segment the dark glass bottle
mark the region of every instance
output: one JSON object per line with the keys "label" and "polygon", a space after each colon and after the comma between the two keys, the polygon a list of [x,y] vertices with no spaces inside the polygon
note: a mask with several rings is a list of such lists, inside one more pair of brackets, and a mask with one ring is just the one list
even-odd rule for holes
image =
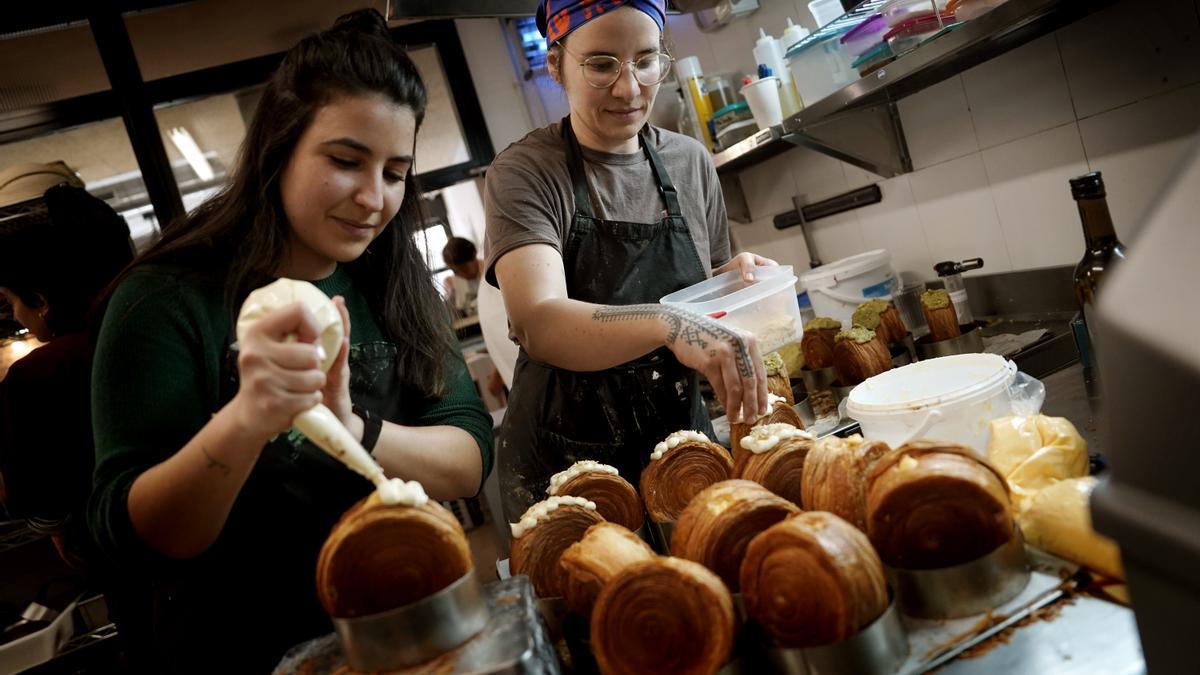
{"label": "dark glass bottle", "polygon": [[1092,341],[1095,347],[1094,318],[1098,293],[1110,272],[1126,255],[1124,246],[1117,237],[1106,200],[1106,191],[1100,172],[1093,172],[1069,180],[1072,194],[1077,203],[1085,239],[1086,252],[1074,270],[1074,290]]}

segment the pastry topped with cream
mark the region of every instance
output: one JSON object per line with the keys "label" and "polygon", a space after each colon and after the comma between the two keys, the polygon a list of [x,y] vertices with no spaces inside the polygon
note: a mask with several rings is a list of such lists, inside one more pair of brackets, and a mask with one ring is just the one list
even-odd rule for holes
{"label": "pastry topped with cream", "polygon": [[518,539],[535,527],[540,522],[561,506],[568,505],[579,506],[592,511],[596,511],[596,505],[593,501],[573,496],[553,496],[535,504],[525,511],[519,522],[510,524],[513,537]]}
{"label": "pastry topped with cream", "polygon": [[615,467],[592,460],[582,460],[576,462],[567,469],[555,474],[550,478],[548,494],[552,496],[557,495],[562,485],[579,475],[585,473],[602,473],[612,475],[620,475]]}
{"label": "pastry topped with cream", "polygon": [[681,430],[671,434],[665,439],[656,445],[650,457],[651,461],[661,459],[664,453],[668,450],[677,447],[682,443],[690,441],[709,442],[708,436],[700,432],[692,430]]}
{"label": "pastry topped with cream", "polygon": [[741,447],[758,455],[774,448],[785,439],[799,438],[810,440],[815,440],[814,436],[809,432],[786,423],[778,423],[757,426],[752,428],[749,434],[741,439]]}

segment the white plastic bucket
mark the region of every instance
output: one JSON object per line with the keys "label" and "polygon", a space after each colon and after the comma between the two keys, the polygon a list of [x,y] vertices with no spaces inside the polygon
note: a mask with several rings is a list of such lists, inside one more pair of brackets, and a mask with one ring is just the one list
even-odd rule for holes
{"label": "white plastic bucket", "polygon": [[890,370],[868,379],[853,389],[847,400],[846,413],[859,422],[865,438],[885,441],[894,448],[918,437],[956,442],[971,448],[985,457],[990,434],[989,421],[1015,413],[1010,388],[1017,376],[1017,368],[1014,363],[994,354],[963,354],[932,359]]}
{"label": "white plastic bucket", "polygon": [[740,92],[747,102],[754,119],[760,129],[764,129],[781,124],[783,120],[783,116],[780,89],[780,78],[772,75],[755,80],[743,86]]}
{"label": "white plastic bucket", "polygon": [[878,249],[850,257],[812,269],[801,275],[800,279],[807,291],[816,316],[825,316],[840,320],[845,328],[850,328],[853,313],[858,305],[867,299],[876,298],[890,299],[897,288],[896,276],[891,267],[891,256],[885,249]]}

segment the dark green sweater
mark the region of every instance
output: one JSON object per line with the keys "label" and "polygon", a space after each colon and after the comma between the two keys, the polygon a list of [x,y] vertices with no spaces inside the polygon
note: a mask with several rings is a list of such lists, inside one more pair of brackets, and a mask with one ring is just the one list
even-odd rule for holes
{"label": "dark green sweater", "polygon": [[[92,404],[96,449],[94,489],[89,506],[89,524],[96,543],[126,583],[116,600],[127,620],[120,628],[136,641],[154,643],[160,672],[269,671],[288,647],[333,629],[315,599],[315,562],[320,548],[337,518],[372,489],[369,483],[292,431],[267,445],[242,489],[216,542],[201,556],[187,561],[172,560],[148,548],[134,532],[127,511],[127,495],[136,477],[182,448],[237,391],[236,355],[228,348],[235,337],[219,283],[176,268],[139,269],[119,286],[105,315],[95,355]],[[394,370],[394,349],[343,268],[316,284],[325,294],[345,296],[351,319],[351,395],[356,404],[379,399],[381,391],[399,391],[366,408],[390,421],[413,426],[452,425],[468,431],[480,446],[485,478],[492,465],[491,419],[478,396],[461,357],[457,353],[449,365],[448,390],[440,400],[431,403],[401,383]]]}

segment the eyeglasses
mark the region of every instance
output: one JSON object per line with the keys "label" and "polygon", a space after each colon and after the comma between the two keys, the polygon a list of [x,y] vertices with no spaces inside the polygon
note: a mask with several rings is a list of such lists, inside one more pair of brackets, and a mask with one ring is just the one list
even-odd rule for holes
{"label": "eyeglasses", "polygon": [[564,51],[578,60],[585,81],[594,88],[601,89],[609,88],[617,82],[626,64],[631,65],[635,79],[643,86],[657,85],[666,79],[675,60],[669,54],[661,52],[648,53],[636,59],[623,61],[615,57],[606,55],[595,55],[581,59],[560,43]]}

